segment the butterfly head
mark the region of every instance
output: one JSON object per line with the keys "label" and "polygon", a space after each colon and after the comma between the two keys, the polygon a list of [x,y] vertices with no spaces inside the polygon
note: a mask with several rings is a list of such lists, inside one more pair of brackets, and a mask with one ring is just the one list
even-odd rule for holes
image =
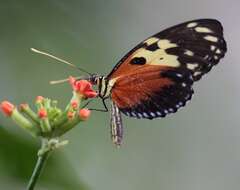
{"label": "butterfly head", "polygon": [[101,76],[97,74],[93,74],[86,78],[86,80],[87,80],[93,84],[93,85],[97,85],[99,94],[100,99],[101,98],[105,98],[109,97],[111,88],[108,83],[109,83],[109,81],[105,76]]}
{"label": "butterfly head", "polygon": [[94,85],[98,85],[98,83],[99,79],[103,76],[99,76],[98,74],[92,74],[85,79],[87,80],[93,84]]}
{"label": "butterfly head", "polygon": [[111,90],[114,84],[113,84],[112,80],[107,79],[105,76],[100,76],[96,74],[94,74],[90,76],[88,80],[94,85],[97,85],[98,89],[99,95],[100,98],[105,99],[109,97],[111,92]]}

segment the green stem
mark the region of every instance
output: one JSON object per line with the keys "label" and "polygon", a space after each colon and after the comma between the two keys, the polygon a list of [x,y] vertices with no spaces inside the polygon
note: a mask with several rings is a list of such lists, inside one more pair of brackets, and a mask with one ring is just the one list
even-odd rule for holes
{"label": "green stem", "polygon": [[[34,190],[34,188],[38,180],[43,169],[45,163],[47,159],[50,152],[51,151],[45,151],[43,154],[39,155],[38,154],[38,159],[34,169],[31,177],[28,184],[27,189],[28,190]],[[42,148],[40,149],[44,149],[46,145],[43,141],[42,143]]]}

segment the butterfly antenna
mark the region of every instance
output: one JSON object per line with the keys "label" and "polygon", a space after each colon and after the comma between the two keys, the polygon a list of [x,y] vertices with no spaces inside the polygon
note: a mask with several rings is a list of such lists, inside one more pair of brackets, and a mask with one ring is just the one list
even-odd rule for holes
{"label": "butterfly antenna", "polygon": [[55,84],[59,84],[64,83],[69,81],[69,79],[62,79],[60,80],[56,80],[48,82],[53,85]]}
{"label": "butterfly antenna", "polygon": [[88,75],[92,75],[92,73],[90,73],[87,71],[79,67],[78,67],[75,65],[67,61],[57,57],[45,52],[38,50],[34,48],[30,48],[30,50],[36,53],[47,56],[58,61],[62,63],[64,63],[72,67],[88,74]]}
{"label": "butterfly antenna", "polygon": [[[55,84],[59,84],[64,83],[69,81],[69,78],[65,78],[67,79],[63,79],[51,81],[49,83],[53,85]],[[78,80],[83,79],[83,77],[73,77]]]}

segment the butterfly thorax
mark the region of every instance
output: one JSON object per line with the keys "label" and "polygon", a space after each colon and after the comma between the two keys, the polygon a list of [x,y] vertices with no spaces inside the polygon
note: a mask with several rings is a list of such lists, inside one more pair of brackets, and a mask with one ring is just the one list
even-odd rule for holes
{"label": "butterfly thorax", "polygon": [[101,76],[96,79],[96,83],[98,87],[99,95],[99,97],[104,99],[109,97],[111,93],[111,91],[114,85],[115,81],[116,80],[111,79],[107,79],[105,76]]}

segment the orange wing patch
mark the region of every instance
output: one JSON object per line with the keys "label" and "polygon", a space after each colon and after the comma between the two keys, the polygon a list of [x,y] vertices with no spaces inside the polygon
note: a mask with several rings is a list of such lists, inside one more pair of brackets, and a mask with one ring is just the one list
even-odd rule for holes
{"label": "orange wing patch", "polygon": [[117,79],[114,86],[112,90],[112,94],[111,96],[114,102],[116,102],[117,106],[120,108],[125,108],[133,106],[139,103],[139,102],[147,100],[151,95],[154,91],[155,92],[159,91],[162,87],[172,85],[173,83],[172,79],[166,78],[162,78],[160,77],[161,71],[167,70],[166,69],[159,66],[145,66],[143,69],[143,67],[132,71],[127,73],[129,75],[123,75]]}
{"label": "orange wing patch", "polygon": [[115,104],[119,107],[120,111],[129,116],[140,118],[146,118],[151,119],[157,117],[164,117],[166,114],[176,112],[178,108],[184,106],[186,101],[190,99],[193,92],[192,87],[193,82],[190,73],[185,70],[170,68],[172,67],[165,67],[150,65],[145,65],[145,66],[134,71],[129,72],[125,75],[118,77],[111,92],[111,97]]}

